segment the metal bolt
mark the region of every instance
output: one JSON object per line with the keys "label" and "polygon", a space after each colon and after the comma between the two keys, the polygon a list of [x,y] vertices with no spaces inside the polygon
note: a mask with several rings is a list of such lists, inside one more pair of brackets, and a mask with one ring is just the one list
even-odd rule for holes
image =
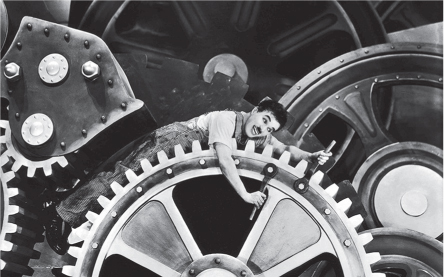
{"label": "metal bolt", "polygon": [[345,61],[342,59],[340,59],[340,62],[343,63]]}
{"label": "metal bolt", "polygon": [[61,148],[65,148],[66,146],[65,142],[61,142],[60,144]]}
{"label": "metal bolt", "polygon": [[378,81],[377,77],[376,79],[375,77],[374,82],[377,83]]}
{"label": "metal bolt", "polygon": [[13,91],[10,89],[8,91],[9,94],[12,94]]}
{"label": "metal bolt", "polygon": [[217,258],[214,260],[216,264],[220,264],[221,263],[221,259],[219,258]]}
{"label": "metal bolt", "polygon": [[390,49],[391,47],[391,49],[395,49],[395,46],[391,45]]}
{"label": "metal bolt", "polygon": [[301,88],[301,86],[297,86],[297,90],[300,90]]}
{"label": "metal bolt", "polygon": [[142,192],[142,188],[140,186],[136,188],[136,192],[141,193]]}
{"label": "metal bolt", "polygon": [[98,243],[93,243],[92,246],[93,249],[97,249],[98,247]]}
{"label": "metal bolt", "polygon": [[355,89],[358,89],[360,87],[357,85],[355,85]]}
{"label": "metal bolt", "polygon": [[171,92],[174,94],[178,92],[178,89],[176,88],[174,88]]}
{"label": "metal bolt", "polygon": [[114,86],[113,85],[113,83],[112,79],[109,79],[107,82],[110,87]]}
{"label": "metal bolt", "polygon": [[97,60],[100,60],[101,59],[101,55],[99,54],[97,54],[96,57]]}
{"label": "metal bolt", "polygon": [[235,161],[234,159],[235,165],[239,165],[240,163],[239,159],[235,159]]}
{"label": "metal bolt", "polygon": [[106,117],[105,116],[101,116],[101,120],[104,124],[106,121]]}
{"label": "metal bolt", "polygon": [[421,49],[421,45],[418,45],[417,48],[420,49]]}
{"label": "metal bolt", "polygon": [[309,126],[308,122],[307,124],[306,122],[304,125],[305,128],[308,128]]}
{"label": "metal bolt", "polygon": [[201,165],[205,165],[206,161],[202,159],[199,161],[200,166]]}
{"label": "metal bolt", "polygon": [[20,66],[13,62],[12,62],[5,65],[4,72],[5,77],[9,80],[8,81],[14,82],[19,80],[20,78],[21,69]]}
{"label": "metal bolt", "polygon": [[19,50],[21,50],[22,46],[21,42],[17,42],[17,44],[16,45]]}
{"label": "metal bolt", "polygon": [[349,247],[351,245],[351,241],[349,239],[345,239],[347,240],[344,240],[343,244],[347,247]]}
{"label": "metal bolt", "polygon": [[100,67],[95,63],[91,61],[86,61],[82,66],[82,74],[86,80],[93,81],[95,80],[99,77],[100,73]]}
{"label": "metal bolt", "polygon": [[173,173],[172,169],[170,168],[169,167],[166,171],[167,174],[170,175]]}
{"label": "metal bolt", "polygon": [[319,108],[319,112],[322,112],[324,110],[321,108]]}
{"label": "metal bolt", "polygon": [[32,25],[33,24],[29,23],[27,25],[28,30],[31,31],[32,29]]}
{"label": "metal bolt", "polygon": [[44,29],[44,34],[47,36],[49,36],[49,29],[47,28]]}
{"label": "metal bolt", "polygon": [[366,54],[370,53],[369,52],[369,50],[365,49],[364,52]]}
{"label": "metal bolt", "polygon": [[341,97],[338,95],[336,95],[335,98],[338,99]]}
{"label": "metal bolt", "polygon": [[84,42],[85,49],[86,47],[88,50],[89,46],[89,42],[90,41],[86,40]]}
{"label": "metal bolt", "polygon": [[240,275],[244,277],[245,276],[247,276],[247,272],[244,270],[242,270],[240,274]]}
{"label": "metal bolt", "polygon": [[125,102],[121,103],[121,108],[125,110],[127,106]]}
{"label": "metal bolt", "polygon": [[331,213],[330,209],[326,208],[324,211],[324,212],[326,215],[330,215]]}
{"label": "metal bolt", "polygon": [[117,214],[114,210],[111,214],[111,215],[114,219],[117,215]]}
{"label": "metal bolt", "polygon": [[274,167],[268,167],[267,170],[270,174],[271,173],[274,171],[273,168]]}
{"label": "metal bolt", "polygon": [[195,270],[194,269],[190,269],[189,272],[190,275],[194,275],[195,274]]}
{"label": "metal bolt", "polygon": [[15,115],[16,118],[19,118],[20,116],[21,115],[17,112]]}
{"label": "metal bolt", "polygon": [[420,79],[421,79],[421,75],[418,75],[417,78]]}
{"label": "metal bolt", "polygon": [[443,80],[443,78],[439,78],[439,82],[442,82]]}
{"label": "metal bolt", "polygon": [[300,190],[304,190],[305,189],[305,185],[302,183],[301,182],[298,186],[299,191]]}
{"label": "metal bolt", "polygon": [[316,72],[319,74],[321,74],[321,71]]}
{"label": "metal bolt", "polygon": [[399,80],[400,76],[398,75],[396,75],[396,79]]}
{"label": "metal bolt", "polygon": [[64,38],[67,42],[68,40],[69,42],[70,36],[67,32],[64,36]]}
{"label": "metal bolt", "polygon": [[86,136],[87,135],[87,131],[85,129],[81,129],[83,130],[81,131],[83,136]]}

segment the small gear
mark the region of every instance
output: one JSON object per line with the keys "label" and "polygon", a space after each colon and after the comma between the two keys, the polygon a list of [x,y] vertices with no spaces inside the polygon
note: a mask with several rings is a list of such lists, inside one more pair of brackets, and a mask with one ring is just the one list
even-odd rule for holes
{"label": "small gear", "polygon": [[[233,155],[240,177],[260,181],[264,178],[263,171],[269,163],[276,165],[279,171],[276,176],[269,181],[266,187],[268,195],[267,199],[242,246],[237,256],[220,253],[204,253],[193,236],[197,235],[188,226],[173,198],[173,190],[191,180],[195,181],[200,178],[214,177],[222,174],[213,150],[202,150],[200,142],[194,141],[191,153],[186,153],[180,145],[175,147],[175,157],[169,158],[163,150],[157,154],[159,163],[153,166],[148,160],[141,160],[142,172],[138,175],[131,170],[126,171],[127,185],[114,182],[110,184],[115,196],[111,199],[102,196],[97,199],[103,209],[99,214],[89,211],[86,216],[88,221],[72,231],[69,240],[71,244],[83,242],[82,247],[71,246],[68,253],[77,259],[75,265],[65,265],[62,270],[63,274],[70,276],[98,276],[107,261],[117,254],[160,276],[205,276],[218,273],[239,276],[280,276],[303,267],[315,260],[327,256],[332,257],[338,262],[344,276],[350,277],[363,276],[386,276],[381,273],[372,273],[370,265],[380,259],[379,253],[366,253],[363,246],[373,239],[370,233],[360,236],[355,231],[364,220],[359,214],[350,218],[345,214],[352,204],[348,197],[338,203],[333,199],[339,188],[334,183],[325,190],[319,186],[324,174],[320,172],[313,175],[309,183],[310,188],[302,194],[295,191],[292,184],[303,176],[308,163],[302,160],[295,168],[289,164],[290,152],[284,152],[279,159],[273,158],[273,147],[266,146],[260,154],[253,143],[249,142],[244,150],[234,150]],[[237,149],[236,141],[233,141],[233,149]]]}

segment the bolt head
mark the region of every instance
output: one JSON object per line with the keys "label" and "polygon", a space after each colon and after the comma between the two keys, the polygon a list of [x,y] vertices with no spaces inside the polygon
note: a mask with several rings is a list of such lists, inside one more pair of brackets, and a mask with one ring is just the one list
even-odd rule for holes
{"label": "bolt head", "polygon": [[21,42],[17,42],[17,44],[16,45],[19,50],[22,48],[22,43]]}
{"label": "bolt head", "polygon": [[194,275],[195,274],[195,270],[194,269],[190,269],[189,272],[190,275]]}
{"label": "bolt head", "polygon": [[397,74],[396,79],[398,79],[399,81],[400,77],[399,74],[398,76]]}
{"label": "bolt head", "polygon": [[8,81],[14,82],[19,80],[20,78],[21,69],[20,66],[13,62],[6,64],[4,70],[4,74]]}
{"label": "bolt head", "polygon": [[324,210],[324,212],[326,215],[330,215],[331,214],[331,210],[327,208]]}
{"label": "bolt head", "polygon": [[305,128],[308,128],[309,126],[308,122],[307,124],[306,122],[304,125]]}
{"label": "bolt head", "polygon": [[301,86],[297,86],[297,90],[300,90],[301,88]]}
{"label": "bolt head", "polygon": [[32,25],[33,24],[29,23],[27,25],[28,30],[32,30]]}
{"label": "bolt head", "polygon": [[106,121],[106,117],[105,116],[101,116],[101,120],[104,124]]}
{"label": "bolt head", "polygon": [[66,146],[65,142],[61,142],[60,145],[62,148],[66,147]]}
{"label": "bolt head", "polygon": [[443,80],[443,78],[439,78],[439,82],[442,82]]}
{"label": "bolt head", "polygon": [[117,215],[117,214],[114,210],[111,214],[111,215],[114,219]]}
{"label": "bolt head", "polygon": [[345,61],[342,59],[340,59],[340,62],[343,63]]}
{"label": "bolt head", "polygon": [[217,258],[214,260],[216,264],[220,264],[221,263],[221,259],[219,258]]}
{"label": "bolt head", "polygon": [[345,239],[347,240],[344,240],[343,244],[347,247],[349,247],[351,245],[351,241],[349,239]]}
{"label": "bolt head", "polygon": [[113,85],[113,80],[109,79],[107,82],[110,87],[114,86]]}
{"label": "bolt head", "polygon": [[87,40],[85,40],[84,43],[85,48],[89,48],[89,41]]}
{"label": "bolt head", "polygon": [[169,167],[166,171],[167,174],[169,175],[173,173],[172,169],[170,168]]}
{"label": "bolt head", "polygon": [[336,95],[335,98],[338,99],[341,97],[338,95]]}
{"label": "bolt head", "polygon": [[122,104],[121,102],[121,107],[122,109],[126,109],[127,106],[125,102],[123,102]]}
{"label": "bolt head", "polygon": [[136,192],[141,193],[142,192],[142,188],[141,187],[137,187],[136,190]]}
{"label": "bolt head", "polygon": [[203,159],[201,159],[200,161],[199,159],[199,164],[202,165],[203,165],[207,162]]}
{"label": "bolt head", "polygon": [[99,77],[100,73],[100,67],[95,63],[91,61],[88,61],[82,65],[82,74],[86,80],[93,81],[95,80]]}
{"label": "bolt head", "polygon": [[244,270],[242,270],[240,274],[242,275],[240,276],[244,276],[242,277],[247,276],[247,272]]}
{"label": "bolt head", "polygon": [[93,243],[92,246],[93,249],[97,249],[98,247],[98,243]]}
{"label": "bolt head", "polygon": [[84,129],[82,129],[82,135],[86,135],[87,133],[88,132]]}
{"label": "bolt head", "polygon": [[101,55],[99,54],[97,54],[96,57],[97,60],[100,60],[101,59]]}
{"label": "bolt head", "polygon": [[70,36],[67,32],[64,36],[64,38],[67,42],[68,40],[69,42]]}
{"label": "bolt head", "polygon": [[20,116],[21,115],[17,112],[15,115],[16,118],[19,118]]}

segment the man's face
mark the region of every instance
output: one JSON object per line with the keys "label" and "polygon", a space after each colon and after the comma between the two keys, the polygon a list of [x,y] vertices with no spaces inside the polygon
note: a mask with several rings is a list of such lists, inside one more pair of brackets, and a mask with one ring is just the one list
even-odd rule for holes
{"label": "man's face", "polygon": [[265,110],[261,112],[253,112],[247,120],[244,127],[245,134],[250,138],[261,137],[265,136],[279,129],[280,125],[274,116],[270,111]]}

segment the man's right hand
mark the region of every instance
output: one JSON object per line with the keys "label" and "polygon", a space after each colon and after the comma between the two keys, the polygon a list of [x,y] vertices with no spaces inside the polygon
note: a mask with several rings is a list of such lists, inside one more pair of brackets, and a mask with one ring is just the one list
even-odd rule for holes
{"label": "man's right hand", "polygon": [[255,205],[257,209],[261,209],[259,208],[264,204],[266,197],[267,196],[263,193],[259,191],[258,191],[251,193],[247,194],[247,195],[244,200],[246,202]]}

